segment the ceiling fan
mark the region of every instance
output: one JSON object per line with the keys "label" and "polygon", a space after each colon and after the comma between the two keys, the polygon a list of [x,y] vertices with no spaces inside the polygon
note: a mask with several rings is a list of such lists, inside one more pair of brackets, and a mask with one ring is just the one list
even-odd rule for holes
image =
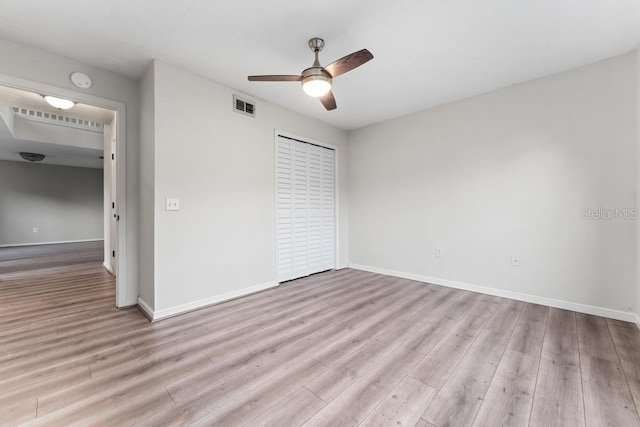
{"label": "ceiling fan", "polygon": [[372,59],[373,55],[366,49],[361,50],[350,54],[333,62],[325,67],[321,66],[318,59],[319,53],[324,48],[324,40],[320,38],[311,38],[308,43],[315,56],[315,60],[311,67],[306,69],[299,75],[270,75],[248,76],[248,81],[302,81],[303,90],[310,96],[318,97],[327,110],[333,110],[337,108],[335,98],[331,90],[332,84],[332,79],[356,68]]}

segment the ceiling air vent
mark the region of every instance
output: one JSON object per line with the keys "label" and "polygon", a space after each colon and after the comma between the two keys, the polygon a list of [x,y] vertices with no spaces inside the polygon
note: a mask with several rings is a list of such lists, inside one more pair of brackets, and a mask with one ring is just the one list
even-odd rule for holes
{"label": "ceiling air vent", "polygon": [[236,95],[233,95],[233,107],[234,111],[247,115],[251,117],[255,117],[255,107],[254,103],[240,98]]}
{"label": "ceiling air vent", "polygon": [[13,107],[12,106],[13,114],[21,118],[44,123],[60,125],[75,128],[99,132],[103,132],[103,124],[97,122],[66,116],[59,115],[54,113],[44,112],[23,108]]}

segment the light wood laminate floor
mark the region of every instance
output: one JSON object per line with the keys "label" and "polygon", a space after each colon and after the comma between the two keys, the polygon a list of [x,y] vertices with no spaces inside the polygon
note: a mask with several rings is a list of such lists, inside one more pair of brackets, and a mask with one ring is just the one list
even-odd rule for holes
{"label": "light wood laminate floor", "polygon": [[114,309],[114,281],[97,261],[62,266],[51,264],[21,272],[1,270],[16,259],[5,260],[0,248],[0,425],[77,425],[320,426],[378,425],[383,426],[640,426],[640,331],[635,325],[557,309],[348,269],[323,273],[283,284],[278,288],[151,324],[135,309]]}

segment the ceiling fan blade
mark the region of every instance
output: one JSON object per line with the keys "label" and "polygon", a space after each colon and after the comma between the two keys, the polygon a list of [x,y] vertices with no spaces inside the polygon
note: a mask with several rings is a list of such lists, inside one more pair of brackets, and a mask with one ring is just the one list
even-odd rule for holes
{"label": "ceiling fan blade", "polygon": [[248,76],[248,81],[301,81],[301,75],[259,75],[257,76]]}
{"label": "ceiling fan blade", "polygon": [[332,91],[329,91],[328,93],[320,97],[320,100],[326,109],[329,111],[336,109],[337,107],[336,101],[334,95]]}
{"label": "ceiling fan blade", "polygon": [[352,53],[335,61],[324,68],[334,78],[356,68],[374,58],[373,55],[366,49],[362,49],[362,50]]}

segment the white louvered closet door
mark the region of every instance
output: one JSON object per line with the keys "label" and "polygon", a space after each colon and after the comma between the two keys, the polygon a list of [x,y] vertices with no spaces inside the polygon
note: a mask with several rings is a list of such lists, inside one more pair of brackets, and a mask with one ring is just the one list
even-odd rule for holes
{"label": "white louvered closet door", "polygon": [[276,174],[277,198],[276,202],[277,208],[277,280],[280,282],[335,268],[335,159],[333,150],[279,136],[276,145],[277,168]]}

